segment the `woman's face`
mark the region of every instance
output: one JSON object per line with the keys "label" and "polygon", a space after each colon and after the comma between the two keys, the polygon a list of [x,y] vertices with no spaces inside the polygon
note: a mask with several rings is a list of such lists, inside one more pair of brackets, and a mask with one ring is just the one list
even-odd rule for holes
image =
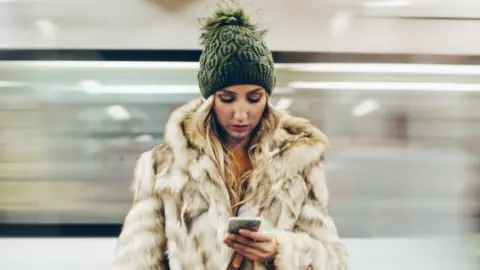
{"label": "woman's face", "polygon": [[214,97],[214,110],[218,122],[225,131],[228,137],[227,139],[232,139],[235,141],[239,141],[246,138],[250,138],[251,133],[260,121],[266,106],[267,98],[267,93],[263,87],[255,85],[235,85],[216,92]]}

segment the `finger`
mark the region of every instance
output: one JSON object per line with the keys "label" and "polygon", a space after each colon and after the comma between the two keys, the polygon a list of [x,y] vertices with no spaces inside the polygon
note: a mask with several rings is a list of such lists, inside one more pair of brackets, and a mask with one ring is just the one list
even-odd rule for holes
{"label": "finger", "polygon": [[224,239],[224,243],[229,242],[230,242],[234,241],[237,237],[237,235],[231,234],[227,234],[225,238]]}
{"label": "finger", "polygon": [[234,251],[241,255],[242,256],[249,259],[249,260],[256,261],[264,261],[265,255],[266,254],[255,252],[256,253],[251,252],[234,249]]}
{"label": "finger", "polygon": [[229,239],[226,239],[223,241],[226,245],[231,247],[231,246],[233,242],[233,241]]}
{"label": "finger", "polygon": [[256,253],[267,254],[269,253],[269,243],[265,242],[255,242],[250,239],[244,237],[239,235],[231,235],[227,236],[224,242],[231,248],[234,249],[235,245],[233,244],[239,244],[252,248]]}
{"label": "finger", "polygon": [[253,248],[239,243],[233,242],[232,245],[233,250],[246,257],[252,260],[256,261],[260,259],[265,256],[265,252]]}
{"label": "finger", "polygon": [[260,247],[260,243],[257,243],[257,242],[253,240],[240,235],[231,235],[227,237],[229,238],[227,239],[234,241],[234,242],[238,242],[251,247],[254,248],[258,249]]}
{"label": "finger", "polygon": [[243,229],[239,231],[240,235],[247,237],[258,242],[264,242],[271,241],[271,236],[265,233],[261,232],[257,232],[248,230],[243,230]]}
{"label": "finger", "polygon": [[234,244],[236,243],[238,244],[242,244],[238,242],[233,241],[235,240],[229,239],[225,239],[224,242],[227,246],[233,249],[234,248]]}
{"label": "finger", "polygon": [[234,248],[234,244],[237,243],[237,244],[241,244],[242,243],[234,242],[236,241],[230,239],[226,239],[225,241],[224,239],[224,243],[229,247],[233,249]]}
{"label": "finger", "polygon": [[235,248],[239,249],[240,246],[244,246],[249,248],[257,253],[268,253],[268,250],[264,243],[258,244],[260,243],[256,243],[246,244],[233,240],[229,240],[229,241],[227,244],[230,248],[235,249]]}
{"label": "finger", "polygon": [[237,252],[235,252],[235,256],[232,262],[232,264],[235,268],[236,269],[240,268],[241,265],[244,257],[243,255]]}

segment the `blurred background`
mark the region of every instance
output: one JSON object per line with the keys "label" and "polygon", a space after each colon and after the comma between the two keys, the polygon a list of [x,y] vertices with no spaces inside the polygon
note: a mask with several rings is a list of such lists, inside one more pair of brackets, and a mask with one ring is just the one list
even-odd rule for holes
{"label": "blurred background", "polygon": [[[331,210],[342,238],[346,239],[352,258],[350,269],[479,269],[480,252],[480,36],[480,1],[374,0],[262,0],[241,2],[270,30],[266,38],[277,64],[278,84],[273,99],[274,105],[309,119],[330,137],[332,146],[327,158],[327,173],[331,198]],[[172,109],[198,96],[196,76],[200,52],[198,18],[208,15],[218,1],[195,0],[0,0],[0,250],[7,250],[6,255],[0,255],[0,269],[53,269],[52,264],[25,263],[24,253],[44,261],[49,255],[34,252],[39,248],[53,254],[65,251],[64,269],[100,269],[113,258],[114,239],[131,204],[130,184],[135,161],[141,153],[162,142],[165,121]],[[79,254],[90,254],[88,263]]]}

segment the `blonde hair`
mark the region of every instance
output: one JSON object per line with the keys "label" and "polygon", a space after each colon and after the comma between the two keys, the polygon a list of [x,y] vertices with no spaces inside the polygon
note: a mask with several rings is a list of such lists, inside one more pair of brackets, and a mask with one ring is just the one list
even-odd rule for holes
{"label": "blonde hair", "polygon": [[240,179],[236,179],[232,162],[234,158],[232,152],[227,148],[218,123],[215,117],[215,113],[213,109],[214,99],[213,95],[209,97],[201,110],[200,119],[197,119],[199,133],[206,141],[208,146],[206,150],[208,155],[212,158],[225,182],[229,193],[232,209],[233,209],[252,200],[254,195],[252,192],[249,197],[242,198],[242,192],[247,186],[249,179],[260,177],[261,169],[268,167],[268,152],[269,146],[279,122],[279,114],[268,100],[261,119],[257,126],[254,130],[248,146],[247,155],[253,167],[242,175]]}

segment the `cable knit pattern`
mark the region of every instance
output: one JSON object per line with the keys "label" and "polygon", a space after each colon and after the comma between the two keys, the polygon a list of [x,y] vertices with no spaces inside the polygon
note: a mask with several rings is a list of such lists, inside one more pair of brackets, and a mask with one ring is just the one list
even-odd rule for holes
{"label": "cable knit pattern", "polygon": [[235,9],[223,9],[218,11],[209,19],[204,27],[205,31],[203,35],[205,47],[200,58],[200,69],[198,73],[198,79],[201,92],[203,97],[207,98],[216,91],[232,85],[245,84],[261,85],[270,94],[275,85],[276,80],[272,55],[262,37],[261,33],[253,26],[241,8]]}

